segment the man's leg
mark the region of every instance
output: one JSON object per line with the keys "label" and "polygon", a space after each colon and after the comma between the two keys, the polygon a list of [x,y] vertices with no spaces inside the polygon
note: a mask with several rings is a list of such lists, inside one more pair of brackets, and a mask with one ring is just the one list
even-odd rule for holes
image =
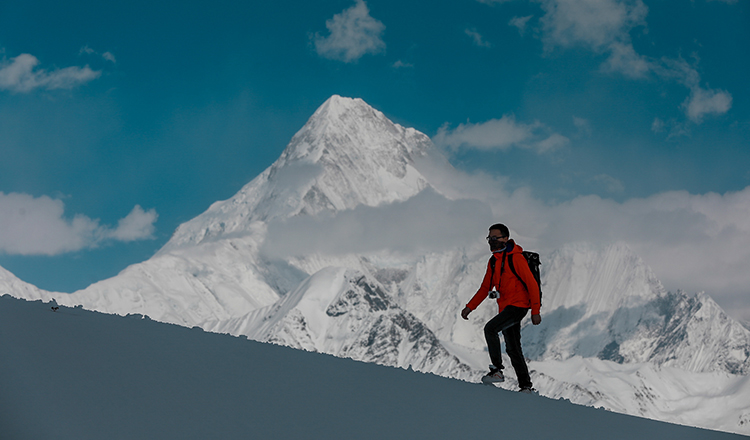
{"label": "man's leg", "polygon": [[[486,341],[491,362],[497,369],[503,369],[501,351],[501,345],[499,335],[500,331],[504,333],[506,329],[516,324],[520,326],[520,322],[526,314],[527,310],[512,306],[508,306],[485,325],[484,330]],[[506,336],[506,346],[508,345]]]}
{"label": "man's leg", "polygon": [[[506,345],[506,351],[510,358],[513,367],[517,376],[520,388],[531,388],[532,384],[527,365],[524,358],[521,346],[521,338],[520,319],[519,322],[503,330],[503,334]],[[525,316],[525,312],[521,318],[521,319]]]}

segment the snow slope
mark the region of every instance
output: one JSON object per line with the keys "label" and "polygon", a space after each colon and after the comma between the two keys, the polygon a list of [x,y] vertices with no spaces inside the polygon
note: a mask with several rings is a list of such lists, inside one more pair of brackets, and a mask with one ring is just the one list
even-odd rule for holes
{"label": "snow slope", "polygon": [[4,440],[195,439],[219,438],[227,440],[245,438],[283,439],[356,438],[361,439],[408,438],[412,439],[526,437],[580,440],[589,438],[626,439],[638,438],[733,439],[738,435],[668,424],[465,382],[327,356],[156,322],[137,316],[122,317],[63,307],[53,313],[48,305],[1,296],[0,301],[0,342],[4,354],[0,359],[0,435]]}
{"label": "snow slope", "polygon": [[[297,348],[475,381],[488,363],[482,331],[483,324],[497,311],[488,300],[466,322],[457,314],[475,291],[483,275],[488,256],[485,248],[467,245],[462,232],[471,237],[485,232],[491,209],[447,184],[422,159],[441,160],[426,135],[393,123],[361,100],[333,96],[322,105],[291,141],[277,161],[228,200],[214,203],[206,212],[180,226],[167,245],[148,261],[128,267],[119,275],[72,294],[41,291],[0,269],[0,292],[31,300],[41,299],[108,313],[146,315],[154,320],[283,344]],[[523,327],[524,352],[532,361],[535,382],[545,395],[648,417],[750,434],[750,396],[742,381],[750,371],[750,331],[728,317],[706,294],[667,293],[644,262],[623,244],[615,243],[600,249],[581,242],[543,256],[544,324]],[[427,223],[440,231],[456,231],[450,245],[429,247],[435,236],[423,224]],[[401,248],[404,241],[426,243],[422,249]],[[506,369],[508,388],[515,386],[512,372]],[[717,405],[727,413],[721,419],[713,413]],[[443,159],[443,173],[454,172]],[[676,405],[676,400],[693,403]]]}

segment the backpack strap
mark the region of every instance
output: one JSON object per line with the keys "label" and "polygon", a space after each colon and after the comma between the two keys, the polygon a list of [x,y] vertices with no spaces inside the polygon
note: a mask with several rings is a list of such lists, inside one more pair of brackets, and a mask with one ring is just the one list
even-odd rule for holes
{"label": "backpack strap", "polygon": [[[490,283],[490,288],[491,290],[493,286],[495,267],[497,258],[496,258],[494,254],[493,254],[490,259],[491,274]],[[501,277],[504,271],[506,258],[506,254],[507,253],[503,252],[503,257],[501,263]],[[512,267],[512,258],[508,260],[511,262],[511,269]],[[515,274],[515,271],[512,272]]]}
{"label": "backpack strap", "polygon": [[491,291],[493,284],[493,282],[496,260],[496,258],[493,253],[490,259],[491,274],[490,281],[490,285],[489,287]]}
{"label": "backpack strap", "polygon": [[511,256],[512,257],[508,259],[509,266],[511,271],[518,279],[522,284],[527,291],[528,292],[529,292],[528,287],[522,278],[519,276],[514,267],[513,261],[513,257]]}

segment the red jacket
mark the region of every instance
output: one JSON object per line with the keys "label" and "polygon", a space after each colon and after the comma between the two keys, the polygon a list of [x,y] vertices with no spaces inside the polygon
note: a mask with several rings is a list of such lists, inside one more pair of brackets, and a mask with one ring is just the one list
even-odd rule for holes
{"label": "red jacket", "polygon": [[[531,272],[525,259],[522,254],[523,249],[509,239],[505,252],[497,252],[493,255],[496,259],[494,276],[492,276],[492,286],[490,286],[491,265],[489,260],[484,279],[479,289],[466,306],[474,311],[488,295],[493,286],[500,293],[497,301],[500,312],[510,305],[525,308],[531,308],[532,315],[540,315],[540,300],[539,287]],[[519,277],[523,279],[529,290],[529,292],[511,270],[506,259],[504,270],[502,265],[503,254],[507,254],[505,258],[513,258],[514,267]]]}

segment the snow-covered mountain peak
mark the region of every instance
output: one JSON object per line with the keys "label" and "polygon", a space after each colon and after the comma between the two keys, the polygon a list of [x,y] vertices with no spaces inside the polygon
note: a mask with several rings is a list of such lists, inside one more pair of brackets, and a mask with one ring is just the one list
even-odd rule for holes
{"label": "snow-covered mountain peak", "polygon": [[408,199],[429,186],[428,180],[414,167],[414,159],[422,156],[434,147],[427,136],[411,128],[406,128],[394,123],[360,99],[355,99],[333,96],[324,103],[295,135],[277,161],[228,200],[215,203],[205,212],[191,221],[180,226],[166,248],[201,242],[231,233],[249,233],[253,223],[277,221],[300,215],[313,215],[323,212],[333,213],[354,208],[360,205],[374,206]]}
{"label": "snow-covered mountain peak", "polygon": [[[411,128],[405,128],[392,122],[381,112],[373,108],[359,98],[353,99],[334,95],[321,105],[309,119],[305,126],[297,132],[278,161],[283,163],[301,159],[313,163],[330,161],[354,154],[373,154],[396,161],[402,164],[406,161],[410,161],[413,154],[420,155],[430,146],[430,140],[426,136]],[[387,159],[380,164],[387,165]]]}

